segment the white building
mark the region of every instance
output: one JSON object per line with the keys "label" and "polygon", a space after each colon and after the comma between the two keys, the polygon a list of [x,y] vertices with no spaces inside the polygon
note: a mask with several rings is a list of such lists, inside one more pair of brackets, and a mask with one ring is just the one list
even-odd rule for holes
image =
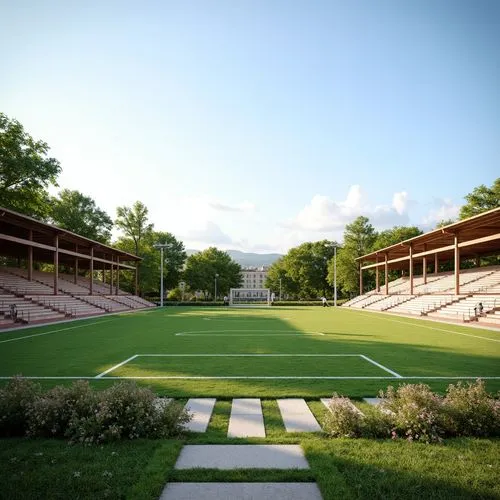
{"label": "white building", "polygon": [[241,287],[244,288],[265,288],[265,282],[268,272],[267,267],[263,267],[245,268],[242,269],[243,281]]}

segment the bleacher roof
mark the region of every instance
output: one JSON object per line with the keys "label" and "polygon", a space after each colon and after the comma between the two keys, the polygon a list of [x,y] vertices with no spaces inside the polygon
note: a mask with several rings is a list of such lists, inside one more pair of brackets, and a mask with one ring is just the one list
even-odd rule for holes
{"label": "bleacher roof", "polygon": [[360,263],[377,262],[384,262],[386,253],[390,269],[403,269],[408,266],[409,248],[411,244],[413,257],[418,259],[423,257],[422,253],[426,253],[429,258],[436,250],[441,249],[438,254],[440,261],[453,259],[454,253],[455,236],[457,234],[461,258],[473,258],[479,256],[491,256],[500,254],[500,207],[472,217],[406,240],[379,250],[371,252],[356,259]]}
{"label": "bleacher roof", "polygon": [[[39,262],[52,263],[55,249],[54,242],[56,234],[58,235],[59,263],[73,265],[75,257],[83,257],[79,263],[80,268],[88,267],[90,252],[93,247],[94,261],[110,262],[119,260],[122,267],[133,268],[122,262],[137,262],[143,260],[139,257],[124,251],[84,237],[72,232],[53,225],[47,224],[27,216],[5,208],[0,208],[0,256],[27,259],[27,247],[33,247],[33,260]],[[30,231],[33,237],[30,241]]]}

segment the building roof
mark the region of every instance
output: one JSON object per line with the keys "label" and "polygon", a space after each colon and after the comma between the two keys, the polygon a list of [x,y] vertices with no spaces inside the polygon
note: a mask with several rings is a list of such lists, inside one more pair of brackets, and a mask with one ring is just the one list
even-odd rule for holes
{"label": "building roof", "polygon": [[401,269],[408,266],[410,244],[413,256],[418,258],[418,254],[425,252],[433,253],[438,249],[443,249],[439,253],[439,261],[453,259],[454,253],[455,234],[458,238],[461,258],[472,258],[478,256],[486,256],[497,255],[500,251],[500,207],[472,217],[406,240],[396,244],[366,254],[356,259],[362,263],[384,261],[387,254],[387,261],[402,260],[388,264],[390,269]]}
{"label": "building roof", "polygon": [[[27,258],[27,246],[33,246],[33,257],[35,261],[53,263],[54,245],[55,236],[58,235],[59,261],[62,265],[67,263],[72,265],[77,254],[89,257],[92,248],[95,260],[116,260],[133,262],[142,261],[140,257],[124,251],[87,238],[67,230],[42,222],[30,217],[5,208],[0,208],[0,256],[18,258]],[[84,258],[79,265],[84,269],[87,265],[89,259]],[[32,235],[30,240],[30,231]]]}

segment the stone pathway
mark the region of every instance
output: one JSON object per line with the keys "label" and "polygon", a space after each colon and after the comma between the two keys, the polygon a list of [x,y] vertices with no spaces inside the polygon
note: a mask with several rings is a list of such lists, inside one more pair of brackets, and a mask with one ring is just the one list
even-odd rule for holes
{"label": "stone pathway", "polygon": [[287,432],[321,432],[321,427],[312,413],[304,399],[278,399],[277,401],[285,427]]}
{"label": "stone pathway", "polygon": [[191,500],[195,499],[206,500],[322,500],[322,497],[318,487],[315,483],[169,483],[165,488],[159,500]]}
{"label": "stone pathway", "polygon": [[363,398],[364,401],[373,406],[377,406],[381,401],[381,398]]}
{"label": "stone pathway", "polygon": [[300,445],[187,445],[183,448],[175,465],[175,469],[185,469],[204,468],[230,470],[237,469],[267,468],[274,469],[306,469],[310,468]]}
{"label": "stone pathway", "polygon": [[266,437],[261,403],[260,399],[243,398],[245,399],[233,399],[227,437],[232,438],[261,437]]}
{"label": "stone pathway", "polygon": [[201,433],[206,432],[215,404],[216,400],[215,398],[192,398],[194,399],[189,399],[184,408],[192,415],[192,419],[185,425],[185,429],[188,431]]}

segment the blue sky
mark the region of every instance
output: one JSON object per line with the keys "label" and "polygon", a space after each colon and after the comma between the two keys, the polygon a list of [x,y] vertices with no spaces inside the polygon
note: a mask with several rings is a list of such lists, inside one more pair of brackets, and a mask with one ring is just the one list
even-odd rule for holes
{"label": "blue sky", "polygon": [[5,48],[0,69],[0,110],[22,122],[29,133],[46,141],[63,166],[59,188],[77,189],[90,196],[114,218],[116,206],[145,202],[157,230],[171,231],[190,248],[219,247],[261,252],[284,251],[303,242],[326,238],[341,241],[346,222],[365,214],[378,231],[396,225],[416,225],[429,230],[440,220],[456,217],[464,196],[481,183],[490,186],[500,173],[500,2],[483,0],[245,1],[49,1],[21,1],[0,3],[0,41]]}

